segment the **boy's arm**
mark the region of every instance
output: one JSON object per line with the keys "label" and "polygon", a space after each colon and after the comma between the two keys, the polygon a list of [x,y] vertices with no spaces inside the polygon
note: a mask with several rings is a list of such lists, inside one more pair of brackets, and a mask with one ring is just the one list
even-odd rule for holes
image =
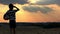
{"label": "boy's arm", "polygon": [[20,11],[18,10],[20,9],[15,6],[12,6],[17,9],[14,11]]}

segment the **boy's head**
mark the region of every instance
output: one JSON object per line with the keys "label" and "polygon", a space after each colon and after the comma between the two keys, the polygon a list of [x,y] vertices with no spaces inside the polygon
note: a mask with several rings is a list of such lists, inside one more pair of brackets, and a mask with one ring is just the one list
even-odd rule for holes
{"label": "boy's head", "polygon": [[9,4],[9,9],[12,10],[13,10],[13,4]]}

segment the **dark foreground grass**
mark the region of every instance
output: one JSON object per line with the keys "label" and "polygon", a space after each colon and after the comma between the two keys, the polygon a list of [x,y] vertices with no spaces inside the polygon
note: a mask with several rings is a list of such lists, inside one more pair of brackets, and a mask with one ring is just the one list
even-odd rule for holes
{"label": "dark foreground grass", "polygon": [[[57,26],[56,23],[55,26],[51,24],[51,25],[49,24],[49,27],[47,27],[47,24],[45,24],[45,26],[43,24],[37,24],[36,22],[35,24],[27,23],[26,25],[25,23],[18,23],[16,28],[16,34],[60,34],[60,28],[57,27],[56,29],[55,26]],[[9,24],[5,23],[3,24],[0,23],[0,34],[10,34],[10,31],[9,31]],[[51,28],[52,26],[54,26],[54,28]],[[43,28],[46,27],[46,28]],[[58,25],[58,26],[60,26]],[[44,27],[43,26],[44,26]],[[49,28],[50,27],[50,28]]]}

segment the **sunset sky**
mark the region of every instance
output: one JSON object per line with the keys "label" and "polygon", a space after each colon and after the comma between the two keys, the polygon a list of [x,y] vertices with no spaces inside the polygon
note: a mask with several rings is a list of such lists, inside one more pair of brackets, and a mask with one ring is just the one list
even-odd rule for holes
{"label": "sunset sky", "polygon": [[8,9],[9,11],[8,4],[13,3],[14,5],[15,6],[19,8],[20,9],[16,14],[16,21],[19,22],[60,22],[60,0],[0,0],[0,22],[8,22],[8,21],[3,19],[3,15],[7,12]]}

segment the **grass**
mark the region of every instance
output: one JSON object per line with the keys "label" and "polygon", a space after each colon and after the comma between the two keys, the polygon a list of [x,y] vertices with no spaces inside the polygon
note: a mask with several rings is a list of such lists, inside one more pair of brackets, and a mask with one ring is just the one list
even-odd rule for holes
{"label": "grass", "polygon": [[[60,28],[49,28],[49,29],[36,26],[23,26],[17,25],[16,30],[16,34],[60,34]],[[0,29],[0,34],[10,34],[9,27],[9,25],[7,24],[1,24]]]}

